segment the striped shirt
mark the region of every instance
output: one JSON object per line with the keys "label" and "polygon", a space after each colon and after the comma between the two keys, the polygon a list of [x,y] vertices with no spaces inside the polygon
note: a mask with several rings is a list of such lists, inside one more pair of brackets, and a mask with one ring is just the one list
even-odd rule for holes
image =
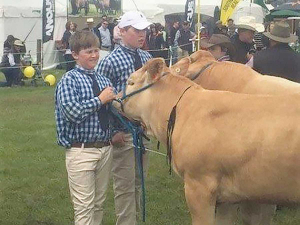
{"label": "striped shirt", "polygon": [[77,142],[82,143],[86,143],[98,141],[106,141],[110,139],[110,130],[101,130],[97,111],[101,108],[102,104],[98,97],[94,97],[92,86],[92,78],[87,75],[95,75],[101,92],[107,86],[112,86],[110,81],[105,77],[94,72],[94,70],[85,70],[77,65],[74,69],[67,72],[62,78],[56,87],[55,96],[55,112],[58,144],[67,148],[71,147],[71,144]]}
{"label": "striped shirt", "polygon": [[[101,74],[105,76],[110,79],[112,83],[114,88],[119,92],[125,87],[127,80],[131,73],[135,72],[134,63],[134,58],[135,50],[124,46],[120,46],[113,50],[111,54],[102,59],[96,67],[97,74]],[[153,57],[147,52],[140,49],[136,50],[141,58],[143,66],[148,60]]]}

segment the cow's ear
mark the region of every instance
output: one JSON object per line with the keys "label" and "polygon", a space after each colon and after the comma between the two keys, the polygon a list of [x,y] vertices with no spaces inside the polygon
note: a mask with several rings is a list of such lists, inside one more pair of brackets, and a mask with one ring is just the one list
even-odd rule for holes
{"label": "cow's ear", "polygon": [[190,57],[187,57],[183,58],[178,62],[174,65],[172,66],[171,71],[177,75],[183,76],[187,73],[189,66],[191,62]]}
{"label": "cow's ear", "polygon": [[165,62],[163,58],[156,58],[149,61],[148,61],[147,65],[148,81],[150,82],[154,82],[160,78],[162,76],[164,69],[166,66]]}

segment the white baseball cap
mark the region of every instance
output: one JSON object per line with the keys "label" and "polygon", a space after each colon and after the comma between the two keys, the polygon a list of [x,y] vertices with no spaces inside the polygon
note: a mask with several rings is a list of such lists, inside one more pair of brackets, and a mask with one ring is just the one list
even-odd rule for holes
{"label": "white baseball cap", "polygon": [[128,11],[130,12],[126,12],[122,17],[118,25],[120,29],[128,26],[131,26],[139,30],[143,30],[147,28],[151,23],[147,21],[147,20],[143,13],[136,11]]}

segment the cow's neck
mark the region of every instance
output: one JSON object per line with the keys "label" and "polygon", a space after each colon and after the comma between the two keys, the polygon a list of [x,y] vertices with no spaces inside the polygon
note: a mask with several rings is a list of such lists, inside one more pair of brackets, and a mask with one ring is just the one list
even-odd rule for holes
{"label": "cow's neck", "polygon": [[155,99],[155,101],[149,100],[150,104],[149,103],[147,113],[145,113],[142,119],[146,126],[149,133],[155,137],[161,142],[166,144],[167,136],[167,126],[170,115],[172,109],[176,104],[182,95],[182,100],[184,99],[184,95],[186,94],[185,90],[191,86],[195,86],[195,84],[189,80],[179,76],[168,75],[160,80],[160,81],[151,88],[151,99]]}

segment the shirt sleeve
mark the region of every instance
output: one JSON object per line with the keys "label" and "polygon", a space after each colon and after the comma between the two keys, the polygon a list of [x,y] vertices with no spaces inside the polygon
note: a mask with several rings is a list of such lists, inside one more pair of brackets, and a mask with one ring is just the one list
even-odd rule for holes
{"label": "shirt sleeve", "polygon": [[248,62],[245,64],[248,66],[252,68],[253,68],[253,62],[254,56],[252,56]]}
{"label": "shirt sleeve", "polygon": [[12,53],[8,53],[8,58],[10,66],[15,66],[16,64],[14,60],[14,57]]}
{"label": "shirt sleeve", "polygon": [[70,122],[78,124],[82,122],[94,113],[101,108],[102,104],[98,97],[94,97],[90,99],[86,100],[81,100],[80,94],[76,86],[76,81],[70,77],[64,77],[61,81],[57,88],[56,95],[57,103],[60,107],[62,115]]}

